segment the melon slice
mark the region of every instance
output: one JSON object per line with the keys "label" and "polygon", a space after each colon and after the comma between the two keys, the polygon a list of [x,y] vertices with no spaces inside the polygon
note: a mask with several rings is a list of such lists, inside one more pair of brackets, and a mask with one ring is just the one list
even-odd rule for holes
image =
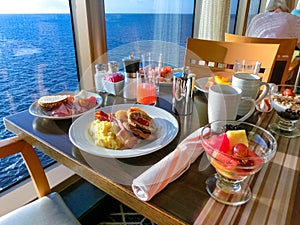
{"label": "melon slice", "polygon": [[230,149],[234,149],[232,148],[237,144],[243,144],[247,146],[248,147],[249,145],[247,135],[245,130],[228,130],[226,133],[227,136],[229,140]]}

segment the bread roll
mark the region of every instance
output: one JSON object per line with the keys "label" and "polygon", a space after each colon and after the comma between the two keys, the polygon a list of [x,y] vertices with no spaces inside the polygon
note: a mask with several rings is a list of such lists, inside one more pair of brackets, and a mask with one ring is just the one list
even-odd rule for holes
{"label": "bread roll", "polygon": [[144,111],[137,107],[131,107],[127,112],[128,118],[128,122],[130,126],[141,130],[144,132],[153,134],[154,133],[156,132],[157,128],[157,127],[154,120],[145,112]]}
{"label": "bread roll", "polygon": [[38,101],[38,104],[43,108],[47,110],[53,110],[51,109],[55,108],[68,101],[68,95],[54,95],[50,96],[45,96],[41,97]]}
{"label": "bread roll", "polygon": [[128,121],[127,110],[117,110],[119,111],[115,112],[115,117],[121,121],[122,122],[126,122]]}

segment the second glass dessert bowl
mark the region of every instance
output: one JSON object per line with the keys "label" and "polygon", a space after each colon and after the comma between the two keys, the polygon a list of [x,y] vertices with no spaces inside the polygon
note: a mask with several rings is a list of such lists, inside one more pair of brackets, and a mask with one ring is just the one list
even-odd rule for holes
{"label": "second glass dessert bowl", "polygon": [[300,131],[298,127],[298,122],[300,118],[300,86],[288,85],[272,85],[271,90],[271,96],[272,105],[277,114],[279,118],[279,121],[269,125],[268,129],[272,132],[279,135],[290,138],[294,138],[300,136]]}
{"label": "second glass dessert bowl", "polygon": [[217,173],[206,180],[206,189],[210,195],[212,197],[219,202],[229,205],[240,205],[249,201],[252,197],[251,191],[245,179],[259,171],[265,163],[268,163],[275,155],[277,148],[277,142],[270,132],[258,126],[246,122],[230,121],[215,121],[205,126],[201,132],[202,144],[205,150],[207,156],[211,164],[216,170]]}

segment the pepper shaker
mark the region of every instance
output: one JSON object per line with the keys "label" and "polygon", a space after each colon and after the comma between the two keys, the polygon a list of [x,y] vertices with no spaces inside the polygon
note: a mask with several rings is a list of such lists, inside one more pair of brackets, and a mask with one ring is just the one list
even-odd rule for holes
{"label": "pepper shaker", "polygon": [[124,86],[123,97],[127,99],[136,99],[136,94],[137,78],[137,74],[139,70],[140,61],[141,60],[137,58],[135,59],[134,60],[133,53],[130,53],[129,58],[123,58],[124,69],[124,73],[125,79]]}

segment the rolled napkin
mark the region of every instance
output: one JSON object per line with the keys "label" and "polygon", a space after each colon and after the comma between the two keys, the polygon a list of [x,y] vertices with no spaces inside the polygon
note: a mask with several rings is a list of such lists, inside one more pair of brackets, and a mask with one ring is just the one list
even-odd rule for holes
{"label": "rolled napkin", "polygon": [[147,201],[151,199],[154,195],[158,193],[165,187],[170,183],[175,180],[183,174],[198,157],[203,151],[203,148],[201,142],[200,133],[202,128],[199,128],[182,141],[177,147],[176,149],[161,160],[134,179],[132,185],[132,189],[136,196],[143,201]]}

